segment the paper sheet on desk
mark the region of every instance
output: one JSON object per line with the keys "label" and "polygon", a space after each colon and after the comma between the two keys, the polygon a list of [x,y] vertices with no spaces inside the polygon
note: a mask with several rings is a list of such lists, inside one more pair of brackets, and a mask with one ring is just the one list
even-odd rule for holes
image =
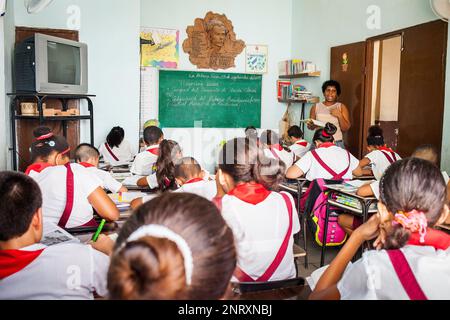
{"label": "paper sheet on desk", "polygon": [[130,176],[124,179],[122,182],[123,185],[130,185],[137,186],[137,181],[145,176],[132,175],[134,176]]}
{"label": "paper sheet on desk", "polygon": [[76,238],[63,229],[56,225],[47,221],[44,221],[43,226],[43,235],[40,243],[49,246],[64,243],[69,243],[71,242],[78,243],[81,241]]}
{"label": "paper sheet on desk", "polygon": [[350,186],[358,188],[366,184],[369,184],[375,181],[376,180],[349,180],[351,181],[347,181],[346,184],[350,185]]}

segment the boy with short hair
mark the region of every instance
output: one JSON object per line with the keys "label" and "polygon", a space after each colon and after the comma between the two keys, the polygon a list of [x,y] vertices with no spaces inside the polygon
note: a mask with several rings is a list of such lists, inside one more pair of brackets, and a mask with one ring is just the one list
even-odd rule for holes
{"label": "boy with short hair", "polygon": [[310,145],[307,141],[303,139],[303,133],[299,126],[295,125],[289,128],[287,133],[290,141],[292,144],[289,148],[296,156],[300,158],[309,151],[310,147]]}
{"label": "boy with short hair", "polygon": [[[31,178],[23,174],[14,172],[0,172],[0,228],[0,299],[93,299],[94,290],[99,296],[107,296],[106,277],[109,264],[109,256],[94,249],[107,248],[112,248],[112,240],[105,236],[101,236],[92,246],[79,243],[64,243],[47,247],[40,243],[43,233],[42,196],[38,184]],[[102,249],[105,253],[109,254],[108,250]]]}
{"label": "boy with short hair", "polygon": [[213,180],[204,181],[204,172],[198,162],[194,158],[190,157],[185,157],[180,160],[175,166],[175,177],[177,184],[181,187],[174,192],[182,192],[193,193],[201,196],[211,201],[215,197],[217,193],[217,189],[216,182]]}
{"label": "boy with short hair", "polygon": [[154,170],[153,167],[157,160],[159,152],[159,146],[160,142],[164,139],[163,133],[161,129],[155,126],[150,126],[145,129],[143,134],[144,136],[144,141],[146,145],[146,149],[142,152],[137,155],[131,167],[130,171],[135,175],[144,176],[148,176],[152,174]]}
{"label": "boy with short hair", "polygon": [[110,173],[103,170],[98,169],[100,154],[99,150],[95,147],[87,143],[83,143],[78,146],[75,151],[75,158],[78,163],[83,166],[92,173],[99,178],[102,182],[102,188],[107,189],[113,193],[124,192],[129,191],[122,184],[112,177]]}

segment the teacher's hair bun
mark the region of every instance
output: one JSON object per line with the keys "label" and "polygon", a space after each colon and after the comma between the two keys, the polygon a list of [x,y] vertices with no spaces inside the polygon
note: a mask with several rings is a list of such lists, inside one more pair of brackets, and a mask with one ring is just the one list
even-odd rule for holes
{"label": "teacher's hair bun", "polygon": [[333,136],[337,131],[337,127],[331,123],[326,123],[324,130],[327,135]]}

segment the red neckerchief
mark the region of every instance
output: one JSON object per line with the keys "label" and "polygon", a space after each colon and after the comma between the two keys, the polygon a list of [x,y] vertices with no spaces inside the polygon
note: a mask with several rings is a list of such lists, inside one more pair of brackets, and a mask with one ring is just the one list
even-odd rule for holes
{"label": "red neckerchief", "polygon": [[429,228],[428,227],[424,243],[420,243],[420,236],[418,232],[412,233],[408,242],[408,245],[423,246],[431,246],[436,249],[447,250],[450,246],[450,235],[446,234],[445,232]]}
{"label": "red neckerchief", "polygon": [[271,192],[262,185],[257,183],[242,183],[237,186],[227,194],[234,196],[243,201],[254,205],[258,204],[263,201],[269,196]]}
{"label": "red neckerchief", "polygon": [[271,149],[276,149],[274,150],[282,151],[283,149],[283,147],[279,144],[275,144],[271,146]]}
{"label": "red neckerchief", "polygon": [[318,149],[321,148],[328,148],[334,146],[335,146],[335,144],[330,142],[324,142],[326,143],[322,143],[318,148]]}
{"label": "red neckerchief", "polygon": [[157,148],[153,148],[146,150],[149,152],[154,155],[159,156],[159,147],[155,147]]}
{"label": "red neckerchief", "polygon": [[376,149],[381,151],[383,150],[389,152],[395,153],[392,149],[384,146],[381,146]]}
{"label": "red neckerchief", "polygon": [[294,144],[296,144],[300,146],[307,147],[308,142],[306,141],[298,141]]}
{"label": "red neckerchief", "polygon": [[12,250],[0,250],[0,280],[4,279],[20,271],[26,267],[31,263],[42,253],[44,249],[34,251]]}
{"label": "red neckerchief", "polygon": [[47,163],[35,163],[29,166],[28,166],[25,172],[26,175],[29,175],[31,171],[34,171],[39,173],[44,170],[44,169],[52,166],[51,164]]}
{"label": "red neckerchief", "polygon": [[95,166],[89,163],[85,162],[81,162],[78,164],[86,168],[95,167]]}
{"label": "red neckerchief", "polygon": [[186,184],[190,184],[202,181],[204,180],[201,178],[195,178],[190,180],[186,182],[184,183]]}

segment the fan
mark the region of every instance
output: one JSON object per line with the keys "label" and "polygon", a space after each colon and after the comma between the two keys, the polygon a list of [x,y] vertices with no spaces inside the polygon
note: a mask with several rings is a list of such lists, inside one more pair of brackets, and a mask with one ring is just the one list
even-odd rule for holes
{"label": "fan", "polygon": [[41,11],[49,5],[53,0],[24,0],[24,4],[26,8],[28,13],[31,14],[37,13]]}
{"label": "fan", "polygon": [[430,4],[434,13],[443,20],[447,22],[450,16],[450,0],[430,0]]}

